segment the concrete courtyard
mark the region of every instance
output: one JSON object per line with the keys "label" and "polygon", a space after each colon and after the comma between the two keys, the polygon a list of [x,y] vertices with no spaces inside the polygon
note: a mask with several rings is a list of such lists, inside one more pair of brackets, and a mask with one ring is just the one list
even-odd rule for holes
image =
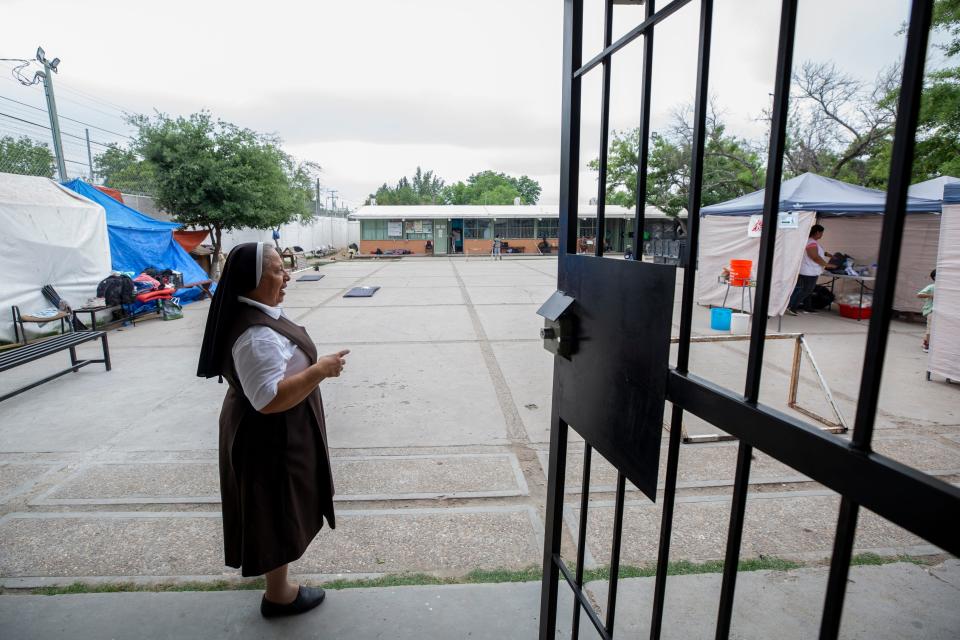
{"label": "concrete courtyard", "polygon": [[[555,290],[556,259],[471,260],[438,258],[340,262],[322,267],[320,282],[290,282],[284,307],[290,317],[307,328],[322,353],[351,348],[344,376],[322,384],[338,496],[338,529],[322,532],[292,571],[308,579],[418,572],[457,577],[475,569],[523,569],[541,561],[550,407],[552,358],[541,346],[536,308]],[[194,375],[208,303],[187,306],[182,321],[150,321],[109,333],[113,372],[95,364],[0,404],[0,584],[7,588],[102,582],[162,582],[232,578],[238,573],[223,566],[217,464],[217,419],[225,387]],[[876,440],[878,451],[954,483],[960,480],[960,385],[924,380],[923,325],[897,321],[891,332]],[[772,556],[815,563],[830,556],[839,499],[832,492],[763,455],[756,454],[743,543],[743,558]],[[721,441],[682,445],[672,559],[698,562],[723,558],[737,443]],[[823,313],[783,319],[783,332],[803,332],[845,418],[853,423],[867,324]],[[622,563],[641,566],[655,563],[661,508],[628,487]],[[586,564],[593,567],[608,563],[613,511],[614,470],[595,457]],[[857,552],[939,556],[940,550],[866,511],[858,527]],[[694,344],[691,371],[735,389],[743,387],[747,343]],[[785,409],[793,342],[779,341],[768,344],[762,401]],[[566,555],[571,560],[578,516],[581,445],[573,433],[568,480]],[[52,356],[2,375],[0,389],[15,388],[63,365]],[[805,407],[831,416],[812,369],[804,364],[798,394]],[[376,284],[383,288],[370,299],[342,298],[347,287]],[[707,309],[696,309],[695,333],[712,336]],[[690,435],[713,433],[712,427],[690,419],[685,427]]]}

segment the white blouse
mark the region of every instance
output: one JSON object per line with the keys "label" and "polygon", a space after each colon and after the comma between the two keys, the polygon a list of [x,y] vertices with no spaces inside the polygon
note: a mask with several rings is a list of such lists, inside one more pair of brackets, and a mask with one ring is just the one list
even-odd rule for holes
{"label": "white blouse", "polygon": [[[232,355],[239,380],[245,395],[255,409],[259,411],[276,397],[279,382],[285,378],[307,369],[311,365],[308,356],[292,341],[265,325],[255,325],[248,328],[237,340],[232,349]],[[275,320],[285,314],[280,307],[271,307],[239,295],[238,300],[260,310]]]}

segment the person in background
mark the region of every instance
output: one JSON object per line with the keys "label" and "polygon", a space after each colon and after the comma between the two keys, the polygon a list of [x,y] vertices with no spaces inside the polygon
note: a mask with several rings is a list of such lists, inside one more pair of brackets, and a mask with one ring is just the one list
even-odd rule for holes
{"label": "person in background", "polygon": [[502,260],[502,239],[498,233],[493,240],[492,255],[494,260]]}
{"label": "person in background", "polygon": [[832,255],[824,251],[819,242],[823,235],[825,230],[823,226],[815,223],[811,228],[801,264],[797,283],[788,304],[787,313],[795,316],[803,304],[803,311],[814,311],[808,304],[809,298],[816,286],[817,281],[827,264],[826,258]]}
{"label": "person in background", "polygon": [[[923,352],[929,352],[929,347],[930,335],[932,322],[934,298],[935,282],[932,282],[917,293],[917,297],[925,300],[921,312],[926,321],[926,330],[922,345]],[[930,274],[930,278],[935,281],[936,277],[936,268]]]}

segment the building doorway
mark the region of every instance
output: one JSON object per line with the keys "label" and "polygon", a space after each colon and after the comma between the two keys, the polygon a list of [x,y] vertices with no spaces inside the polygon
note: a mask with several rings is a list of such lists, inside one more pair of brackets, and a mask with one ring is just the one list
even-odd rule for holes
{"label": "building doorway", "polygon": [[445,220],[435,220],[434,223],[433,235],[434,255],[446,255],[449,251],[450,233],[449,235],[448,224]]}
{"label": "building doorway", "polygon": [[450,221],[450,236],[449,241],[450,253],[463,253],[463,238],[464,224],[463,219],[454,219]]}

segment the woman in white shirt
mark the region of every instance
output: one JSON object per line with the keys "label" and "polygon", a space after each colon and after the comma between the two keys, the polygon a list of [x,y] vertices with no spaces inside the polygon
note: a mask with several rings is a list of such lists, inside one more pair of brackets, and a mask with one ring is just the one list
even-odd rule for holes
{"label": "woman in white shirt", "polygon": [[823,226],[816,224],[811,227],[808,241],[803,255],[797,283],[789,301],[787,312],[791,315],[796,315],[801,306],[805,304],[807,300],[814,290],[817,282],[827,264],[825,257],[830,257],[831,254],[825,252],[819,243],[825,231]]}
{"label": "woman in white shirt", "polygon": [[244,243],[230,252],[208,315],[197,375],[204,377],[220,376],[229,383],[220,417],[220,472],[226,565],[241,568],[243,576],[266,574],[267,588],[261,602],[261,614],[266,617],[293,615],[315,608],[324,598],[323,590],[294,584],[288,581],[287,565],[301,556],[326,521],[334,529],[333,487],[322,402],[318,385],[326,378],[340,376],[348,350],[318,358],[314,343],[303,328],[287,318],[280,306],[289,277],[276,250],[261,243]]}

